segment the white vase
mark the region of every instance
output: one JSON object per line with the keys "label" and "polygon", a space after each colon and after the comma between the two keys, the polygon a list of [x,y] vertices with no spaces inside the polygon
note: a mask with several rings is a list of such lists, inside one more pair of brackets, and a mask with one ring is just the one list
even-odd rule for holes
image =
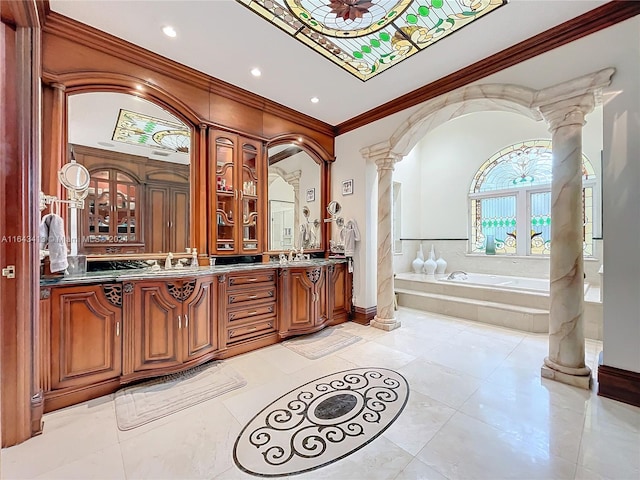
{"label": "white vase", "polygon": [[417,254],[417,258],[424,262],[424,257],[422,245],[420,243],[420,246]]}
{"label": "white vase", "polygon": [[437,267],[436,261],[430,257],[424,262],[424,273],[428,275],[434,275],[435,271]]}
{"label": "white vase", "polygon": [[422,251],[421,248],[418,252],[417,257],[413,260],[412,265],[413,271],[416,273],[422,273],[424,264]]}
{"label": "white vase", "polygon": [[447,266],[447,262],[440,256],[436,261],[436,273],[439,274],[444,274]]}
{"label": "white vase", "polygon": [[434,246],[433,243],[429,254],[429,259],[433,260],[435,263],[436,259],[435,253],[434,249]]}

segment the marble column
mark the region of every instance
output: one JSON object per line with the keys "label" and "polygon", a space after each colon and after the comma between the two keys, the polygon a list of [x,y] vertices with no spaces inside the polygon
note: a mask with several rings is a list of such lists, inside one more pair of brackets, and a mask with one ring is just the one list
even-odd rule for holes
{"label": "marble column", "polygon": [[377,314],[370,324],[374,327],[388,331],[393,330],[401,326],[401,322],[395,319],[394,298],[393,259],[391,233],[392,235],[392,183],[394,164],[402,158],[394,154],[388,154],[376,160],[376,164],[378,172],[378,217],[377,250]]}
{"label": "marble column", "polygon": [[300,189],[300,179],[302,174],[301,170],[298,170],[288,173],[283,177],[286,182],[293,187],[294,191],[294,222],[293,243],[296,248],[296,240],[299,236],[300,214],[300,201],[299,197]]}
{"label": "marble column", "polygon": [[584,312],[584,277],[582,199],[582,128],[585,123],[585,115],[595,107],[592,93],[580,97],[562,101],[539,108],[548,122],[552,133],[552,165],[551,214],[550,287],[549,351],[541,370],[541,376],[589,390],[591,383],[591,369],[585,365]]}

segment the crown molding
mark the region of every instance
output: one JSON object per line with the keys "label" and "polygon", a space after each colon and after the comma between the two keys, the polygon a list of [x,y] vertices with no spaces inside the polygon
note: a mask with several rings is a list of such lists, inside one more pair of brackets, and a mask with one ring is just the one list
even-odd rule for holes
{"label": "crown molding", "polygon": [[512,46],[484,59],[392,100],[339,124],[335,128],[335,135],[338,136],[366,125],[469,84],[490,75],[571,42],[611,26],[640,14],[640,1],[615,0],[608,3]]}
{"label": "crown molding", "polygon": [[277,116],[284,119],[326,135],[334,136],[334,127],[317,119],[206,74],[186,66],[102,31],[72,19],[53,11],[49,11],[43,29],[44,33],[63,38],[127,61],[177,80],[185,82],[212,93]]}

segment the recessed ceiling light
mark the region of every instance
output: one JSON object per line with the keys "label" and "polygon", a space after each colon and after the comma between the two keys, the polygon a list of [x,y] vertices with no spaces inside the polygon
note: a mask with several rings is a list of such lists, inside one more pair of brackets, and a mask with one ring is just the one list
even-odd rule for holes
{"label": "recessed ceiling light", "polygon": [[258,68],[254,68],[251,70],[251,74],[255,77],[260,77],[261,75],[261,70]]}
{"label": "recessed ceiling light", "polygon": [[172,26],[166,26],[162,28],[163,33],[169,37],[173,38],[177,36],[177,32],[176,31]]}
{"label": "recessed ceiling light", "polygon": [[312,97],[311,100],[312,103],[317,103],[319,102],[319,98],[317,97]]}

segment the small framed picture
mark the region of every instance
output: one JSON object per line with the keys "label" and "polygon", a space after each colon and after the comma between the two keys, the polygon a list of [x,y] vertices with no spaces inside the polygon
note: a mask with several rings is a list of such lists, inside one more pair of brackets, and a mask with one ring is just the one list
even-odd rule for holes
{"label": "small framed picture", "polygon": [[315,200],[315,188],[311,188],[306,190],[306,201],[309,202],[314,202]]}
{"label": "small framed picture", "polygon": [[353,179],[349,179],[342,182],[342,196],[354,194],[353,193]]}

